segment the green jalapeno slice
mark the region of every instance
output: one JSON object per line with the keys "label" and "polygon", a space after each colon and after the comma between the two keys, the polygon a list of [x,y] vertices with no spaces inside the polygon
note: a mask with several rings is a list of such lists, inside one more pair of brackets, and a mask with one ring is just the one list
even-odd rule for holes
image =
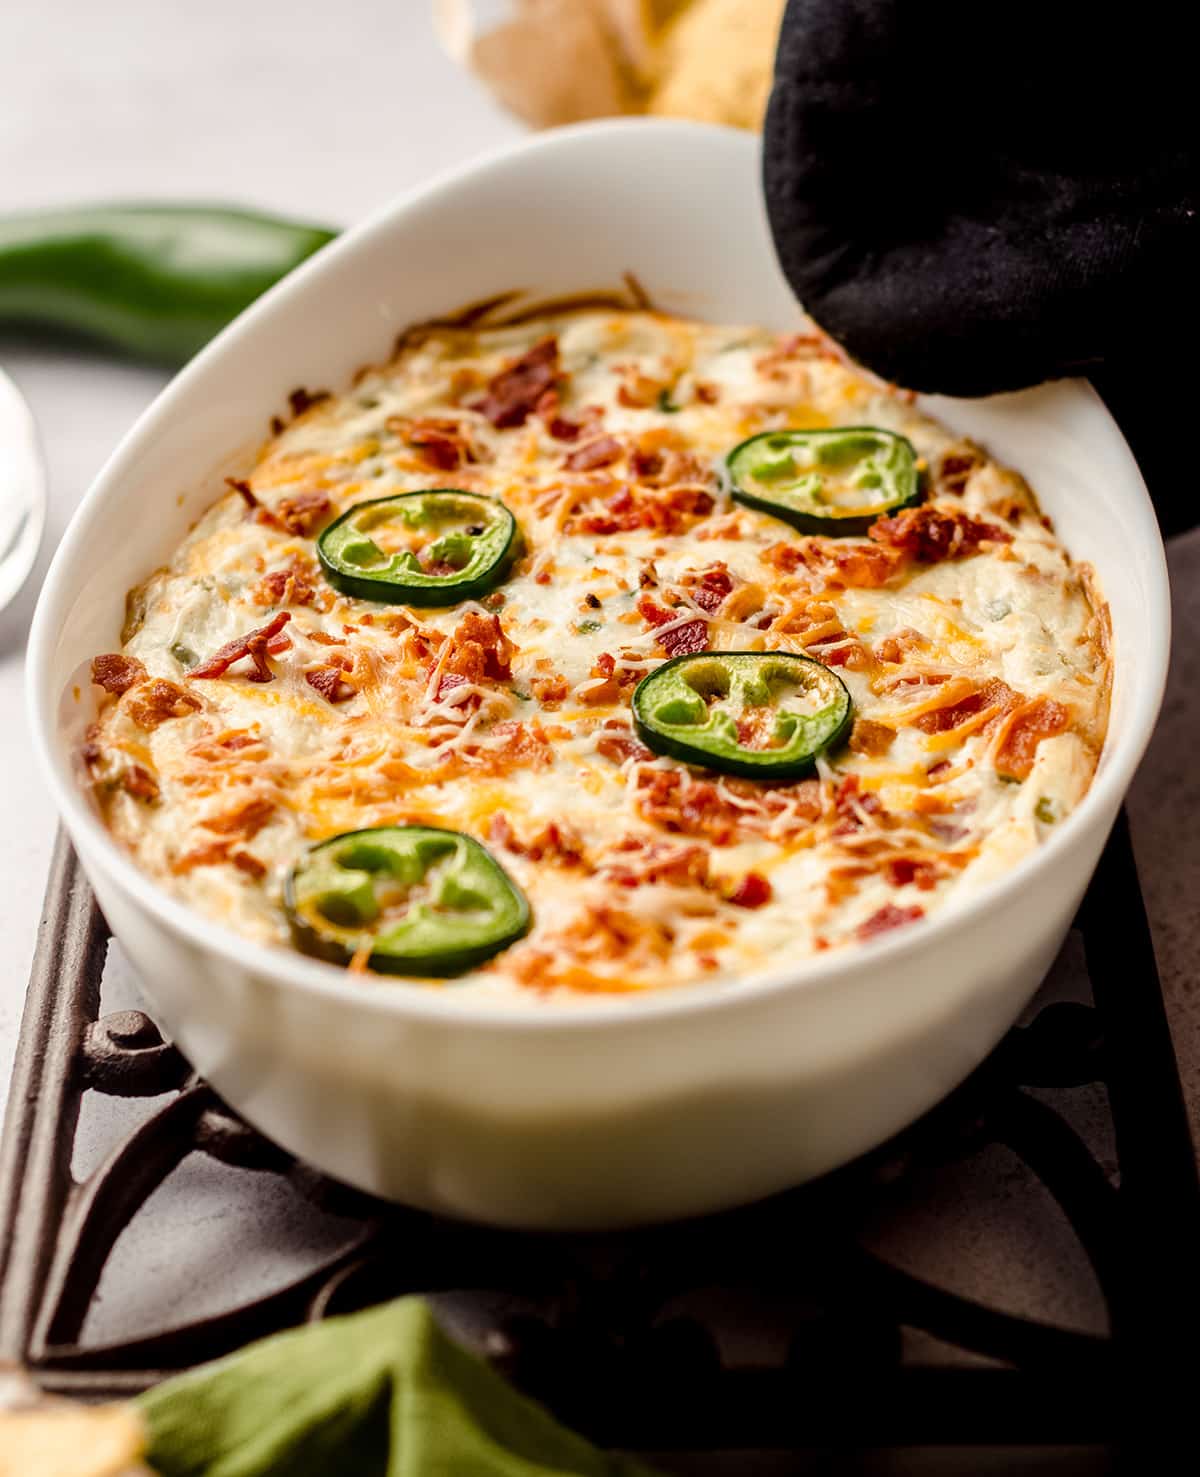
{"label": "green jalapeno slice", "polygon": [[892,513],[917,501],[921,490],[915,449],[906,438],[878,427],[856,426],[807,431],[797,430],[762,432],[737,445],[727,456],[726,465],[733,499],[779,518],[805,533],[838,536],[861,535],[881,515]]}
{"label": "green jalapeno slice", "polygon": [[710,769],[747,778],[776,781],[801,777],[813,769],[817,755],[839,743],[852,724],[852,698],[840,678],[829,668],[807,657],[781,652],[705,652],[671,659],[643,679],[635,690],[632,705],[635,728],[643,743],[655,752]]}
{"label": "green jalapeno slice", "polygon": [[294,941],[302,951],[342,965],[369,947],[368,964],[374,971],[409,976],[453,976],[482,963],[521,937],[529,929],[529,902],[485,847],[463,833],[432,827],[405,825],[365,829],[339,835],[315,847],[288,874],[283,897]]}
{"label": "green jalapeno slice", "polygon": [[497,499],[454,488],[440,488],[380,498],[356,505],[327,527],[317,542],[318,556],[328,581],[343,594],[371,601],[425,606],[444,606],[478,598],[492,590],[505,577],[519,546],[518,526],[511,512]]}

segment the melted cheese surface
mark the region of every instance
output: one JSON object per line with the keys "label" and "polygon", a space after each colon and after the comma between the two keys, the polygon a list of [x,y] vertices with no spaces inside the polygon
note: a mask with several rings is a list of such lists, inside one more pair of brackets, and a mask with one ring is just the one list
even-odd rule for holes
{"label": "melted cheese surface", "polygon": [[[783,339],[757,328],[711,326],[644,312],[591,309],[501,327],[416,329],[386,366],[365,372],[350,391],[306,407],[264,446],[243,487],[218,499],[165,567],[132,594],[124,655],[143,664],[145,680],[107,696],[86,757],[108,825],[167,890],[252,939],[288,947],[282,879],[312,843],[364,826],[416,822],[466,831],[485,843],[529,896],[536,921],[529,936],[453,987],[477,996],[568,999],[740,976],[914,923],[1019,862],[1081,799],[1103,740],[1109,687],[1105,612],[1050,530],[1024,481],[848,365],[816,335]],[[821,759],[815,779],[776,786],[729,779],[641,751],[628,726],[632,686],[674,649],[682,635],[713,650],[788,650],[832,664],[852,694],[857,722],[849,745]],[[906,434],[922,458],[929,509],[949,526],[992,531],[942,557],[879,538],[806,538],[782,521],[730,502],[718,468],[732,446],[760,430],[871,424]],[[324,580],[314,554],[319,529],[359,501],[444,485],[500,497],[518,519],[526,550],[503,585],[482,603],[420,610],[341,597]],[[550,338],[557,348],[555,389],[499,427],[489,387],[529,350]],[[271,681],[256,681],[245,658],[219,677],[191,676],[225,644],[265,626],[281,610],[291,618],[264,655]],[[333,667],[339,673],[330,698],[310,677]]]}

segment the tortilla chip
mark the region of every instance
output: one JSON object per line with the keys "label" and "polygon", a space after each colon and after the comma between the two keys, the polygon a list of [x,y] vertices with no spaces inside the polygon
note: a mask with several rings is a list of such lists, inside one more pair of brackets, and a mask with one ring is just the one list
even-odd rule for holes
{"label": "tortilla chip", "polygon": [[133,1477],[150,1472],[138,1461],[144,1450],[144,1431],[140,1416],[131,1405],[91,1407],[53,1404],[0,1415],[0,1477],[115,1477]]}
{"label": "tortilla chip", "polygon": [[652,114],[698,119],[754,130],[761,128],[772,81],[774,57],[785,0],[696,0],[676,18],[663,37],[660,81],[650,97],[647,110]]}
{"label": "tortilla chip", "polygon": [[626,44],[636,45],[645,36],[633,25],[624,43],[610,25],[605,0],[514,0],[508,20],[488,30],[478,31],[471,0],[435,0],[435,23],[446,48],[486,83],[501,104],[537,128],[632,111],[638,105],[637,82],[623,49]]}
{"label": "tortilla chip", "polygon": [[154,1477],[139,1460],[145,1450],[145,1430],[140,1412],[131,1404],[88,1406],[44,1394],[21,1367],[7,1363],[0,1365],[0,1477]]}
{"label": "tortilla chip", "polygon": [[449,54],[481,78],[504,106],[535,127],[548,127],[593,117],[642,112],[703,119],[749,128],[759,128],[769,90],[775,45],[784,0],[510,0],[505,18],[488,28],[479,18],[495,11],[476,0],[433,0],[435,26]]}

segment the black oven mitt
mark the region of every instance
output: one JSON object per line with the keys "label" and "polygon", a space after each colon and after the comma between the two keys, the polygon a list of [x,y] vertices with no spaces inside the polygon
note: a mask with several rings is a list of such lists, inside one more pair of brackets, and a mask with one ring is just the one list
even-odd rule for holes
{"label": "black oven mitt", "polygon": [[1200,65],[1183,29],[1188,11],[1153,0],[1122,8],[1025,0],[988,5],[952,0],[788,0],[763,140],[766,204],[783,271],[810,315],[859,361],[887,379],[920,390],[970,396],[1017,388],[1069,373],[1091,375],[1122,422],[1170,527],[1194,523],[1200,495],[1179,485],[1177,440],[1173,479],[1165,472],[1164,425],[1188,426],[1194,418],[1200,336]]}

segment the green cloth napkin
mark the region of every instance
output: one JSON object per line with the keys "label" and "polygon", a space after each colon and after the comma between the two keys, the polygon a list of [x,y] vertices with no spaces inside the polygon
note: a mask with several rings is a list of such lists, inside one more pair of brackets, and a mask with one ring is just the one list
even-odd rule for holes
{"label": "green cloth napkin", "polygon": [[263,1340],[230,1357],[167,1382],[138,1399],[149,1431],[148,1460],[160,1477],[464,1477],[494,1473],[501,1477],[655,1477],[651,1469],[630,1458],[603,1452],[557,1423],[543,1408],[521,1395],[493,1370],[446,1338],[424,1300],[410,1296],[355,1315],[331,1319]]}

